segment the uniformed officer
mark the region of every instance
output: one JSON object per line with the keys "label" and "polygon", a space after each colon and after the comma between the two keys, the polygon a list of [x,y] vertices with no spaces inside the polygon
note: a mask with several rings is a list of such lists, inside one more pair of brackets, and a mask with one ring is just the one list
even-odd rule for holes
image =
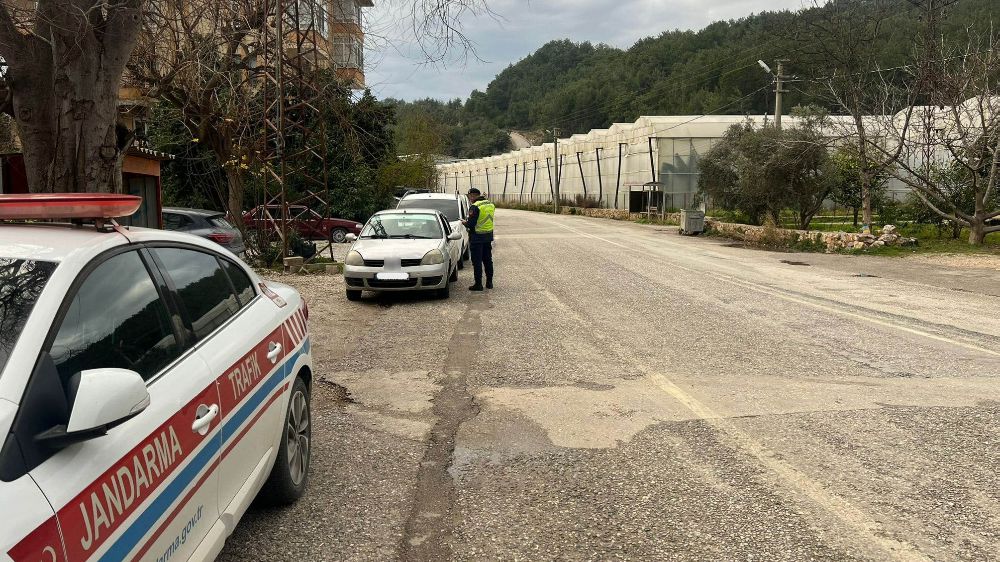
{"label": "uniformed officer", "polygon": [[468,218],[463,222],[470,232],[470,240],[471,258],[473,263],[475,284],[468,288],[472,291],[483,291],[483,271],[485,267],[486,281],[485,288],[493,289],[493,273],[492,248],[494,225],[495,205],[482,195],[479,189],[471,188],[468,192],[468,198],[471,204]]}

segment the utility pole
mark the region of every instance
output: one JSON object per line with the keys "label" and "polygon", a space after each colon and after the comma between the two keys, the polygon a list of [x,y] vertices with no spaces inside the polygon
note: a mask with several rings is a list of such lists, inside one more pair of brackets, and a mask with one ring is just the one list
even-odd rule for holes
{"label": "utility pole", "polygon": [[777,61],[777,72],[775,78],[775,128],[781,130],[782,108],[783,94],[789,92],[783,88],[785,82],[789,77],[784,75],[784,64],[789,61],[786,59],[780,59]]}
{"label": "utility pole", "polygon": [[554,144],[556,168],[554,192],[555,191],[554,210],[557,215],[560,211],[560,173],[558,145],[559,133],[559,129],[554,127],[552,130],[554,140]]}

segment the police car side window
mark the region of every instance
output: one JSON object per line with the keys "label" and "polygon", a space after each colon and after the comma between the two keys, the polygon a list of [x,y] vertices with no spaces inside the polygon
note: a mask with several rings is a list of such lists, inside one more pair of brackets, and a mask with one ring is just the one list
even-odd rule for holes
{"label": "police car side window", "polygon": [[195,339],[201,341],[235,314],[240,308],[240,304],[229,283],[229,279],[214,255],[198,251],[179,248],[156,248],[152,250],[165,268],[165,274],[172,280],[182,306],[187,312]]}
{"label": "police car side window", "polygon": [[169,314],[138,252],[131,251],[114,256],[101,264],[89,274],[73,298],[49,351],[61,378],[65,382],[74,374],[87,369],[120,368],[135,371],[148,380],[180,355],[180,349],[172,328]]}
{"label": "police car side window", "polygon": [[236,291],[241,305],[246,306],[255,296],[255,292],[252,282],[243,269],[234,263],[224,259],[220,260]]}

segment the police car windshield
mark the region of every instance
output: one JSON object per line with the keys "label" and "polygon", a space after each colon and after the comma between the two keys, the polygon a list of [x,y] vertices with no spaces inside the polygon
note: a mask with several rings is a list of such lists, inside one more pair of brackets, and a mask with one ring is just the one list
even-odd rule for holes
{"label": "police car windshield", "polygon": [[446,216],[449,221],[456,221],[461,220],[460,213],[460,208],[457,199],[439,199],[417,198],[404,199],[399,202],[397,208],[414,209],[427,209],[439,211]]}
{"label": "police car windshield", "polygon": [[436,215],[426,214],[383,214],[372,217],[361,233],[361,238],[374,239],[439,239],[443,237],[441,225]]}
{"label": "police car windshield", "polygon": [[0,258],[0,376],[28,318],[39,295],[56,267],[55,263],[12,258]]}

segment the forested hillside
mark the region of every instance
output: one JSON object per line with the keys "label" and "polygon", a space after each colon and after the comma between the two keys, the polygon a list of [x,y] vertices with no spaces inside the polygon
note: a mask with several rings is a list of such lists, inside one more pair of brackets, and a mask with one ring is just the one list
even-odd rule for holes
{"label": "forested hillside", "polygon": [[[737,20],[716,22],[699,31],[667,31],[658,36],[642,39],[627,50],[565,39],[551,42],[499,74],[484,91],[473,91],[467,100],[402,102],[395,99],[400,130],[410,132],[397,135],[402,153],[434,151],[461,157],[476,157],[508,150],[507,131],[514,130],[540,133],[554,126],[568,134],[635,120],[638,116],[652,114],[759,113],[771,110],[773,102],[769,77],[758,65],[756,60],[790,59],[786,72],[797,77],[786,100],[786,108],[805,103],[817,103],[812,79],[822,74],[822,66],[814,61],[817,39],[807,23],[824,7],[795,12],[767,12]],[[908,0],[889,0],[899,5],[872,47],[879,53],[883,67],[896,67],[909,62],[920,28],[916,10]],[[960,0],[949,9],[942,30],[945,35],[961,35],[970,24],[987,25],[999,15],[995,0]]]}

